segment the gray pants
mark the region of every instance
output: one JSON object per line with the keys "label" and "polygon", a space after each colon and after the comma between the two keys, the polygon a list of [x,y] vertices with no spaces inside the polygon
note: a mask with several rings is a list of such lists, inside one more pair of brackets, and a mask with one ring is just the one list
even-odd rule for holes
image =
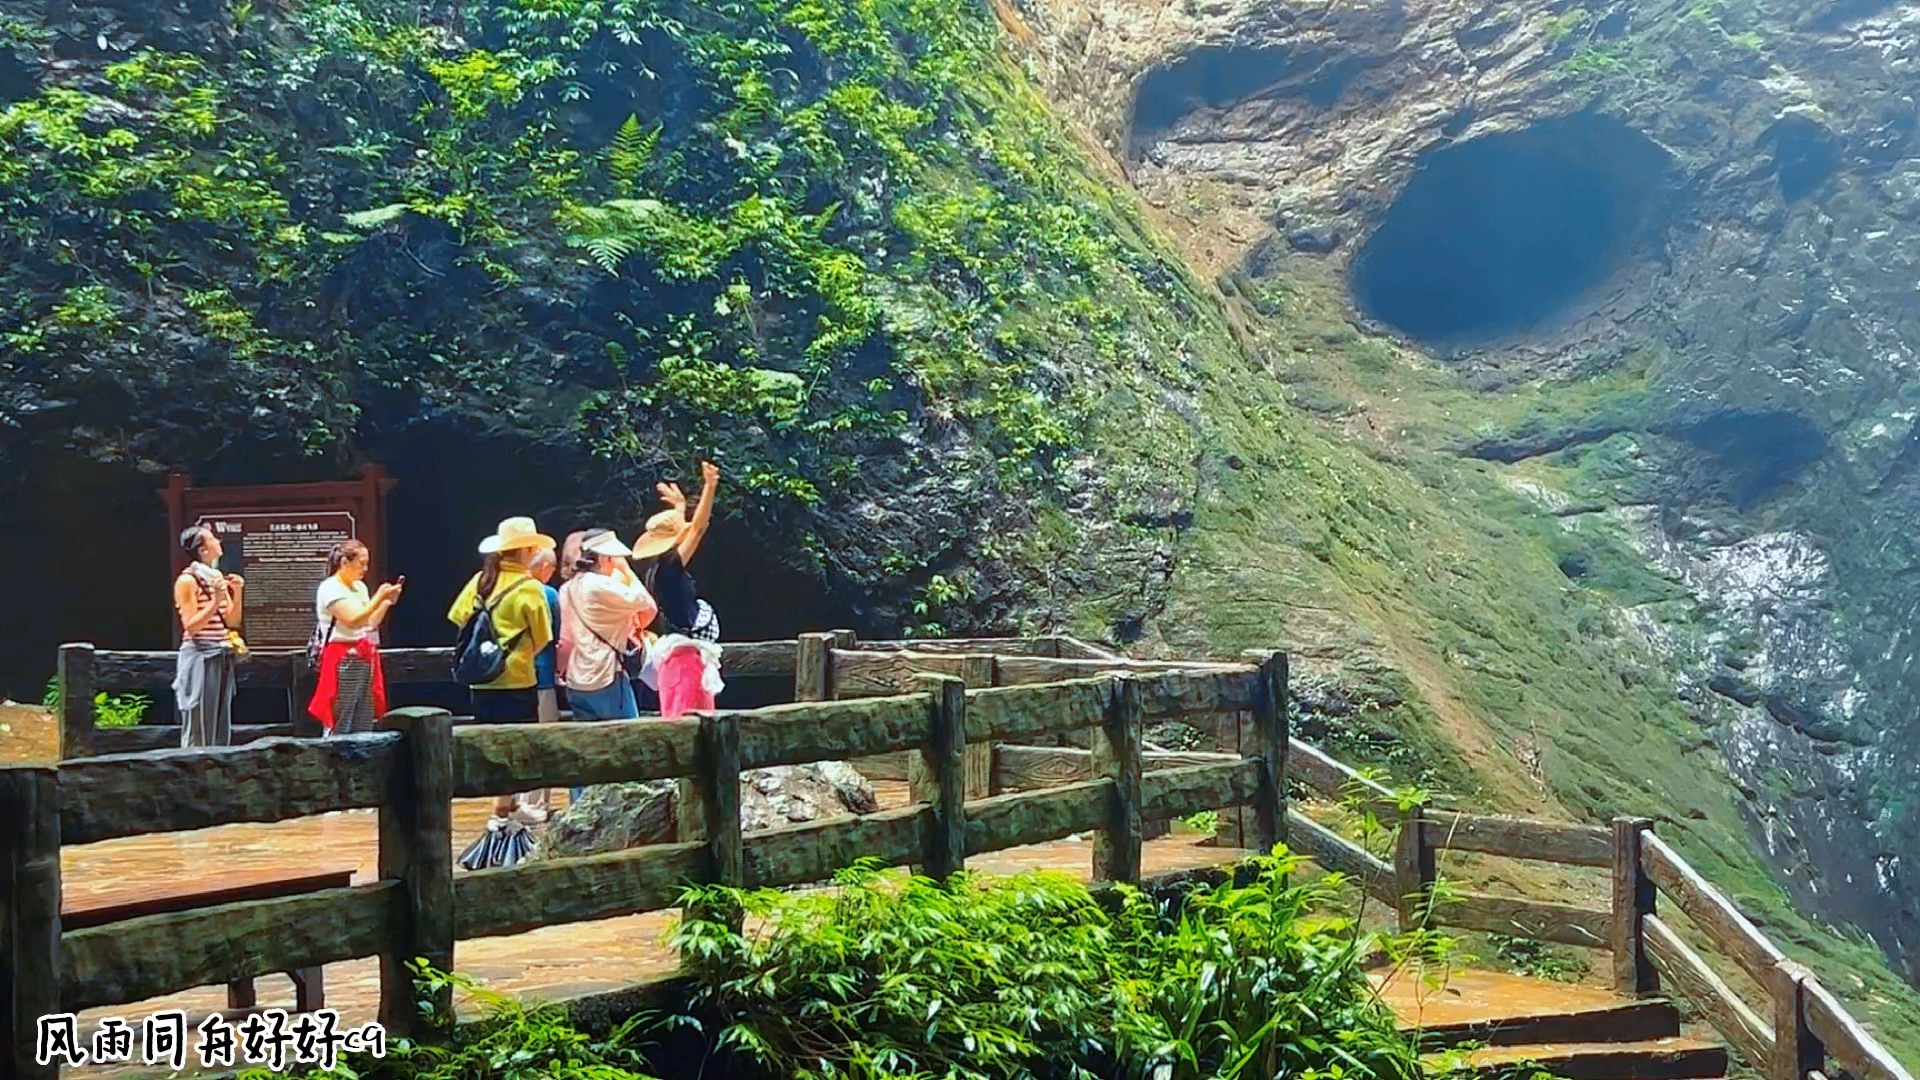
{"label": "gray pants", "polygon": [[183,748],[231,745],[232,709],[236,684],[234,653],[226,646],[183,641],[179,650],[174,685]]}
{"label": "gray pants", "polygon": [[334,727],[328,732],[329,737],[367,733],[377,730],[373,689],[373,665],[358,656],[348,655],[341,659],[337,672],[337,690],[333,705]]}

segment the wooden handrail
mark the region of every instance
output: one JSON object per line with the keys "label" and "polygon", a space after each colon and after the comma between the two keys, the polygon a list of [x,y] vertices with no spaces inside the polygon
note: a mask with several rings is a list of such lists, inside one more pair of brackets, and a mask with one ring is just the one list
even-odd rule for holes
{"label": "wooden handrail", "polygon": [[[1092,656],[1060,639],[1019,639],[1016,656],[984,652],[990,641],[858,643],[842,632],[728,647],[738,670],[794,675],[800,703],[670,720],[457,727],[439,710],[397,710],[386,733],[320,741],[265,737],[239,747],[69,759],[58,768],[0,768],[0,808],[24,826],[0,847],[0,878],[16,886],[0,902],[1,935],[18,978],[10,1015],[0,1016],[0,1044],[32,1046],[21,1017],[134,1000],[286,967],[375,955],[382,957],[382,1021],[400,1029],[414,1011],[403,956],[450,964],[454,941],[670,907],[687,881],[783,886],[824,879],[862,856],[949,874],[973,855],[1096,831],[1098,877],[1137,881],[1145,825],[1218,807],[1252,807],[1251,847],[1285,836],[1295,849],[1399,907],[1402,917],[1612,951],[1616,986],[1628,994],[1653,994],[1663,978],[1771,1080],[1827,1080],[1827,1061],[1857,1080],[1914,1080],[1815,977],[1798,967],[1644,820],[1622,819],[1609,828],[1436,810],[1396,792],[1285,731],[1286,658],[1275,654],[1238,662],[1145,662]],[[369,807],[381,813],[380,880],[365,886],[222,907],[212,942],[213,913],[186,912],[60,933],[59,845]],[[621,852],[551,860],[453,877],[450,799],[543,787],[673,778],[683,783],[680,840]],[[903,752],[919,761],[914,806],[742,837],[735,800],[741,770]],[[1436,855],[1453,851],[1612,869],[1611,910],[1468,892],[1430,903]],[[80,746],[94,739],[91,689],[161,674],[160,655],[99,651],[83,645],[62,648],[62,726]],[[992,744],[1029,742],[1070,731],[1094,731],[1092,749],[1009,746],[1008,763],[1048,755],[1063,783],[1017,785],[1004,795],[980,792],[972,762]],[[1210,714],[1243,716],[1238,754],[1148,752],[1139,733],[1145,720]],[[1285,779],[1325,799],[1360,805],[1399,830],[1388,861],[1285,802]],[[1745,1003],[1654,905],[1663,896],[1768,995],[1762,1008]],[[447,650],[394,650],[396,668],[414,674],[447,662]],[[294,657],[250,659],[256,684],[293,670]],[[17,1075],[49,1075],[30,1060],[12,1062]]]}
{"label": "wooden handrail", "polygon": [[[48,978],[16,989],[14,1006],[0,1022],[0,1044],[31,1050],[37,1015],[136,1001],[269,971],[380,956],[382,1019],[402,1031],[414,1012],[408,957],[449,964],[456,941],[672,906],[686,882],[786,886],[824,880],[861,857],[952,872],[970,856],[1096,830],[1102,834],[1095,871],[1104,879],[1139,881],[1144,824],[1221,806],[1250,806],[1277,822],[1285,813],[1278,751],[1255,751],[1147,772],[1140,733],[1145,717],[1224,707],[1258,712],[1268,748],[1286,746],[1284,657],[1257,665],[1157,665],[1053,684],[971,688],[947,679],[917,693],[713,713],[673,720],[455,726],[440,709],[396,709],[385,732],[326,740],[264,739],[249,745],[73,759],[56,769],[0,768],[0,804],[32,820],[0,850],[0,879],[19,885],[0,904],[7,965]],[[60,845],[371,807],[380,810],[380,878],[365,885],[62,931],[58,911]],[[678,841],[600,855],[555,858],[454,877],[451,799],[539,787],[678,778],[690,786]],[[917,749],[936,758],[940,797],[904,809],[742,836],[737,799],[743,769]],[[1101,776],[1063,787],[970,799],[951,758],[971,741],[1099,726]],[[22,1054],[8,1063],[17,1075],[43,1077],[49,1072]]]}

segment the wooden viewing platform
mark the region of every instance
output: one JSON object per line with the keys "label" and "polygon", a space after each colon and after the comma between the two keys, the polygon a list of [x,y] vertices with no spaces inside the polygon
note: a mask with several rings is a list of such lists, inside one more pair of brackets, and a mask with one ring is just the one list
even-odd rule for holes
{"label": "wooden viewing platform", "polygon": [[[389,1031],[406,1031],[415,1012],[408,959],[455,969],[455,943],[672,908],[685,882],[787,887],[822,881],[862,857],[942,876],[983,855],[1093,832],[1092,877],[1138,883],[1150,827],[1205,810],[1222,810],[1224,849],[1288,845],[1393,907],[1406,927],[1428,922],[1609,952],[1614,1003],[1564,1014],[1457,1017],[1449,1037],[1520,1043],[1521,1049],[1480,1052],[1489,1066],[1514,1053],[1616,1078],[1718,1076],[1726,1051],[1682,1040],[1654,1003],[1663,991],[1688,1001],[1736,1055],[1772,1080],[1913,1080],[1812,974],[1792,963],[1641,819],[1619,819],[1606,828],[1440,811],[1396,795],[1287,732],[1287,658],[1263,653],[1238,661],[1128,661],[1061,638],[863,644],[844,632],[726,647],[730,674],[793,674],[796,703],[671,720],[497,726],[460,724],[440,709],[398,709],[385,732],[312,742],[271,734],[232,748],[104,752],[169,744],[141,729],[94,729],[93,693],[152,686],[171,670],[171,654],[62,649],[61,762],[0,769],[0,810],[18,825],[0,836],[0,936],[8,978],[0,981],[0,1080],[58,1075],[32,1059],[36,1018],[364,958],[379,958],[379,1018]],[[73,927],[62,925],[61,848],[119,838],[368,809],[378,811],[377,881]],[[674,842],[455,875],[453,800],[551,787],[670,778],[683,785]],[[879,763],[904,757],[911,802],[872,814],[742,835],[738,799],[742,770],[829,760]],[[1434,889],[1441,854],[1462,852],[1606,870],[1613,883],[1608,907]],[[1321,799],[1366,805],[1394,832],[1390,858],[1373,854],[1287,798],[1292,784]],[[1145,746],[1147,724],[1179,719],[1214,733],[1216,751],[1160,754]],[[448,650],[388,652],[389,681],[444,681]],[[241,685],[297,686],[297,659],[260,656],[241,665]],[[1726,959],[1762,993],[1754,1006],[1695,950]],[[1645,1044],[1617,1037],[1647,1022]],[[1686,919],[1671,923],[1660,896]]]}

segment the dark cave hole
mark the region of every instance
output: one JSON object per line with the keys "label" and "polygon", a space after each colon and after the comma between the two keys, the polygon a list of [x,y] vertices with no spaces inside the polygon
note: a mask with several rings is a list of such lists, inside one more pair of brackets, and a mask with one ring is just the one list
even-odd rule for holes
{"label": "dark cave hole", "polygon": [[1815,192],[1839,169],[1842,159],[1841,145],[1833,133],[1817,121],[1805,116],[1789,115],[1772,125],[1762,137],[1762,144],[1770,146],[1776,179],[1783,198],[1789,203],[1798,201]]}
{"label": "dark cave hole", "polygon": [[1226,107],[1265,91],[1281,92],[1324,109],[1335,103],[1363,61],[1354,56],[1313,54],[1302,56],[1293,48],[1211,46],[1198,48],[1149,73],[1136,91],[1132,112],[1132,131],[1143,134],[1168,130],[1196,109]]}
{"label": "dark cave hole", "polygon": [[[450,645],[455,630],[446,618],[446,608],[481,561],[475,547],[504,517],[529,515],[559,542],[571,531],[605,524],[629,541],[640,532],[645,516],[661,508],[652,492],[656,482],[676,481],[691,494],[698,484],[691,472],[623,479],[568,450],[530,445],[516,438],[486,438],[454,425],[419,425],[387,445],[381,458],[400,485],[389,501],[388,567],[407,576],[407,602],[395,610],[386,640],[397,646]],[[743,497],[723,486],[719,513],[691,568],[701,596],[715,608],[726,641],[779,640],[812,631],[851,627],[865,636],[874,633],[820,577],[790,566],[743,521],[727,512],[726,501]],[[720,703],[730,707],[749,707],[791,700],[792,678],[730,677]],[[458,690],[448,687],[414,693],[417,703],[458,703]]]}
{"label": "dark cave hole", "polygon": [[1829,437],[1812,420],[1794,411],[1775,409],[1717,409],[1699,414],[1678,417],[1655,426],[1656,433],[1680,440],[1703,454],[1680,461],[1680,479],[1697,500],[1720,499],[1741,510],[1749,509],[1791,485],[1828,452]]}
{"label": "dark cave hole", "polygon": [[1646,243],[1646,225],[1657,214],[1669,159],[1665,151],[1642,134],[1614,120],[1582,114],[1451,145],[1428,155],[1356,258],[1350,283],[1360,311],[1416,340],[1447,348],[1485,344],[1550,329],[1614,276]]}

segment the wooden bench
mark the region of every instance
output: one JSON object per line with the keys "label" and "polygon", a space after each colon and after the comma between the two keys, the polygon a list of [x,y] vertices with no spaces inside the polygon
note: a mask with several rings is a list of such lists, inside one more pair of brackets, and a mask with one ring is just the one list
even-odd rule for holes
{"label": "wooden bench", "polygon": [[[187,882],[162,884],[151,882],[126,883],[95,895],[63,895],[61,910],[62,930],[84,929],[146,916],[211,907],[235,902],[279,898],[352,885],[353,869],[347,868],[295,875],[273,870],[249,870],[199,875]],[[286,972],[295,989],[296,1012],[314,1012],[324,1007],[323,968],[313,967]],[[246,1010],[256,1007],[255,978],[249,977],[228,983],[228,1008]]]}

